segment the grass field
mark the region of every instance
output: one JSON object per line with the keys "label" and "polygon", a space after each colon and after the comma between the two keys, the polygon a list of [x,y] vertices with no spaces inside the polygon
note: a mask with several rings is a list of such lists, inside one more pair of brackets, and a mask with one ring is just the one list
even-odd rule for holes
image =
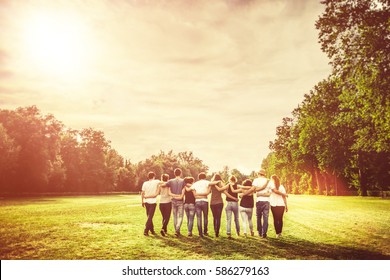
{"label": "grass field", "polygon": [[[93,259],[117,260],[162,259],[217,259],[336,259],[390,259],[390,240],[389,236],[390,214],[390,200],[377,198],[305,196],[289,196],[289,212],[285,215],[283,237],[277,240],[274,236],[272,213],[270,213],[269,237],[265,240],[258,237],[236,237],[232,240],[226,239],[225,212],[222,217],[221,237],[217,238],[213,236],[212,216],[210,210],[209,217],[210,236],[202,239],[197,236],[195,225],[193,237],[184,236],[177,238],[173,236],[172,218],[168,230],[171,234],[167,237],[157,236],[144,237],[143,232],[145,220],[145,210],[140,205],[140,197],[133,195],[106,195],[108,196],[72,197],[52,197],[0,199],[0,259],[35,259],[44,260]],[[156,230],[160,229],[161,215],[157,207],[154,222]],[[183,221],[182,232],[186,233],[187,223]],[[253,221],[255,226],[255,215]]]}

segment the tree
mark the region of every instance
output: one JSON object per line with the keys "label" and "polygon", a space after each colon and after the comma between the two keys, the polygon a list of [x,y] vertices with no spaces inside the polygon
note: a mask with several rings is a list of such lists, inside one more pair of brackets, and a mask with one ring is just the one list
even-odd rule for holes
{"label": "tree", "polygon": [[34,192],[47,191],[49,188],[49,182],[52,163],[57,159],[59,135],[62,128],[62,124],[54,119],[51,115],[46,116],[42,116],[36,106],[22,108],[18,108],[14,111],[4,110],[0,110],[0,122],[6,130],[8,135],[19,149],[17,163],[13,168],[9,179],[9,183],[13,191],[18,192],[22,191],[29,192]]}
{"label": "tree", "polygon": [[386,0],[327,0],[321,2],[326,5],[326,10],[316,23],[316,27],[320,30],[319,39],[323,50],[331,60],[334,75],[339,78],[342,92],[339,96],[341,112],[338,117],[338,123],[347,123],[353,132],[354,141],[350,149],[354,154],[350,168],[355,186],[360,190],[362,195],[366,195],[370,185],[371,170],[366,167],[379,158],[388,158],[390,151],[390,101],[389,88],[390,40],[389,20],[390,16],[390,2]]}
{"label": "tree", "polygon": [[80,133],[81,143],[80,141],[81,154],[81,158],[82,182],[83,191],[96,192],[107,191],[107,189],[112,189],[112,186],[108,186],[107,175],[108,172],[105,160],[108,152],[110,148],[110,143],[106,140],[103,132],[89,128],[87,129],[83,129]]}
{"label": "tree", "polygon": [[20,146],[17,146],[14,141],[8,134],[2,123],[0,123],[0,182],[0,191],[9,191],[12,184],[11,179],[12,181],[14,171],[17,167],[17,163],[20,150]]}

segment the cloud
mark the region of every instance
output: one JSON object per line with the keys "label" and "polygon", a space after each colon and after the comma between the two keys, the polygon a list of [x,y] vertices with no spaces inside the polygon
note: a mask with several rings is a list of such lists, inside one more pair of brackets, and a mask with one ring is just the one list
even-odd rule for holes
{"label": "cloud", "polygon": [[[215,1],[123,1],[46,1],[8,4],[0,10],[0,77],[2,84],[0,91],[0,105],[9,108],[35,104],[45,113],[51,113],[68,126],[74,128],[93,127],[103,130],[112,144],[120,153],[136,162],[162,150],[192,151],[215,171],[225,165],[256,170],[268,152],[268,142],[274,139],[276,126],[301,102],[303,95],[329,73],[326,56],[320,52],[314,22],[323,8],[317,1],[293,1],[287,0],[241,1],[237,0]],[[46,76],[26,62],[26,57],[21,55],[26,47],[22,45],[21,31],[31,15],[38,12],[59,13],[80,17],[89,29],[88,36],[93,47],[90,54],[93,59],[78,76],[66,77]]]}

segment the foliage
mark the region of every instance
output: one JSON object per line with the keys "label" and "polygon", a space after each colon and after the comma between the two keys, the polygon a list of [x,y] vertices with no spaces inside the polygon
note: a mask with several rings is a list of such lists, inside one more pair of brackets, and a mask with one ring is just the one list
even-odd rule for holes
{"label": "foliage", "polygon": [[75,130],[67,128],[51,115],[43,116],[36,106],[12,110],[0,110],[0,150],[1,154],[0,163],[0,192],[20,193],[51,192],[80,192],[93,193],[123,191],[135,192],[140,190],[143,181],[147,179],[147,173],[152,170],[159,176],[166,171],[172,179],[174,169],[178,167],[183,170],[183,175],[196,177],[201,172],[207,172],[208,168],[200,159],[194,156],[192,152],[181,152],[176,154],[171,151],[167,153],[162,152],[136,164],[124,159],[116,150],[111,147],[110,141],[106,139],[103,132],[90,128]]}
{"label": "foliage", "polygon": [[[304,101],[293,112],[293,118],[284,118],[281,126],[277,127],[277,137],[270,145],[272,153],[275,157],[272,166],[283,176],[287,183],[294,186],[294,191],[301,193],[313,192],[322,194],[341,193],[346,190],[345,183],[357,189],[361,195],[366,195],[369,189],[385,190],[389,187],[390,177],[389,167],[390,151],[390,113],[389,76],[390,54],[390,2],[386,0],[324,0],[325,10],[316,23],[322,50],[329,56],[333,71],[331,76],[317,84],[311,92],[305,95]],[[310,190],[311,186],[305,184],[307,175],[310,174],[315,191]],[[297,185],[296,178],[301,182]],[[269,160],[263,164],[269,165]]]}

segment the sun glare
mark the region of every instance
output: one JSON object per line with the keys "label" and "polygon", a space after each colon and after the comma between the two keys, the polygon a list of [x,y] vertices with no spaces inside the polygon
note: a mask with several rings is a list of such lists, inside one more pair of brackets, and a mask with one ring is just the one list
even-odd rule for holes
{"label": "sun glare", "polygon": [[48,74],[64,78],[74,77],[78,75],[88,67],[92,52],[92,46],[89,37],[90,35],[86,24],[78,17],[74,15],[48,13],[34,16],[26,21],[24,37],[25,43],[25,51],[35,67]]}

